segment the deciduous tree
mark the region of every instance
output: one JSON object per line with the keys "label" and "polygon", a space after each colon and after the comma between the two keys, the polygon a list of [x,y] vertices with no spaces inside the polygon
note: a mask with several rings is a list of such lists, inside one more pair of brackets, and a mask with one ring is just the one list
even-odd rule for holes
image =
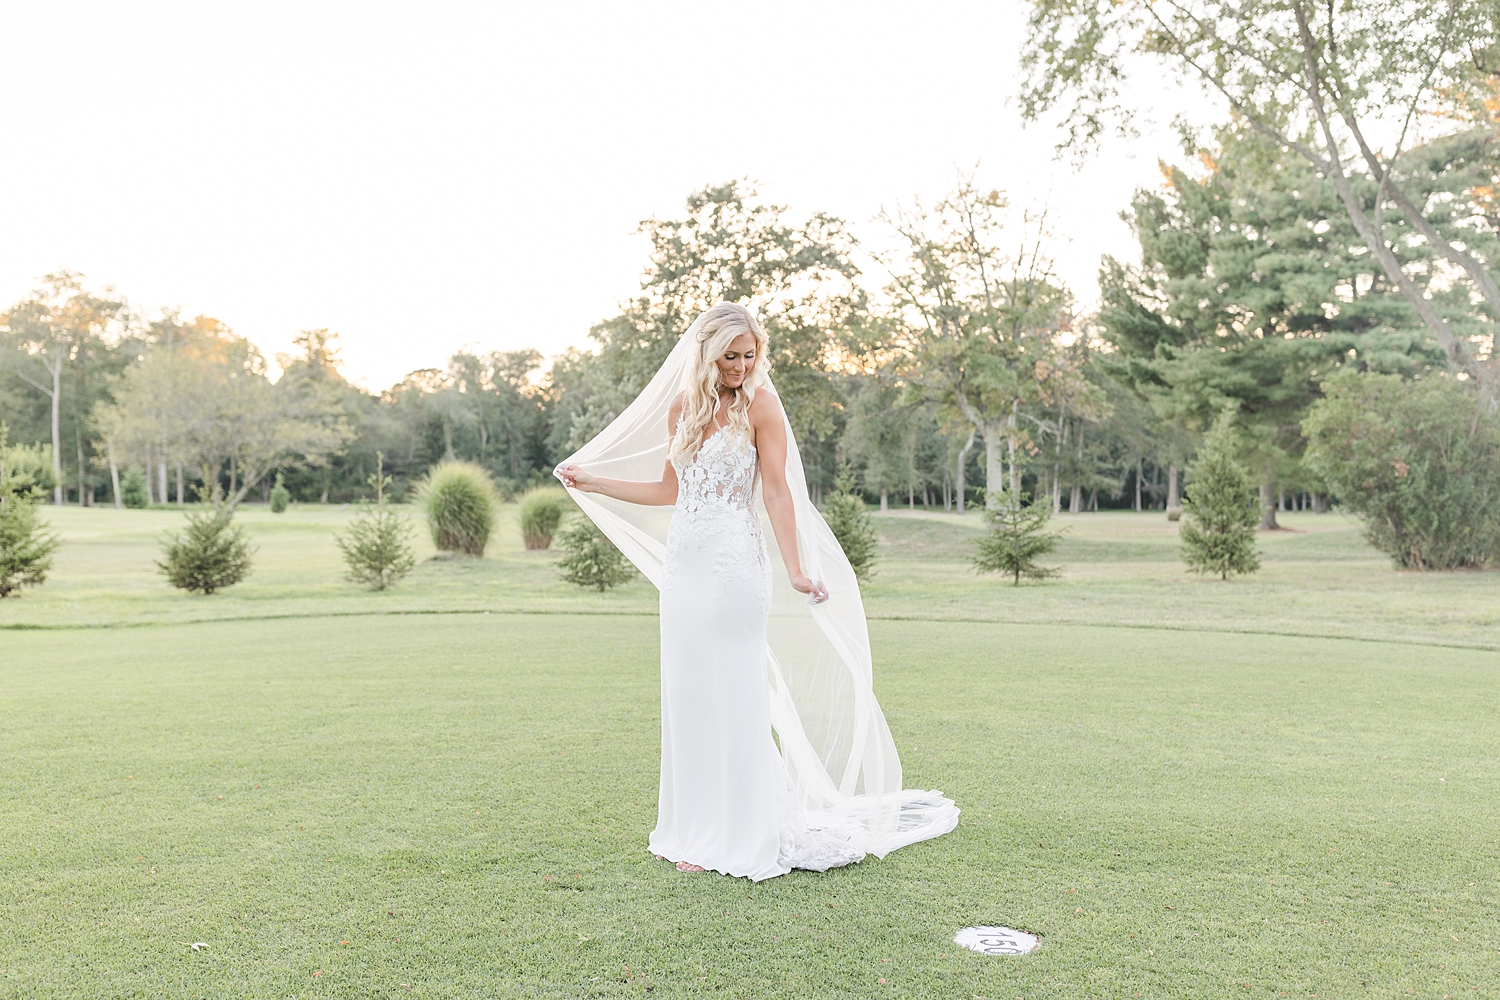
{"label": "deciduous tree", "polygon": [[[1402,246],[1386,228],[1387,215],[1400,217],[1485,304],[1491,317],[1500,316],[1500,290],[1493,277],[1496,249],[1494,232],[1454,217],[1449,201],[1421,199],[1406,163],[1409,144],[1433,111],[1458,104],[1479,110],[1493,93],[1493,76],[1500,65],[1500,10],[1485,0],[1373,0],[1320,4],[1302,0],[1034,0],[1023,64],[1029,75],[1020,99],[1024,115],[1035,120],[1061,107],[1071,144],[1087,147],[1112,124],[1128,128],[1141,103],[1131,79],[1150,61],[1192,74],[1221,99],[1233,115],[1279,148],[1294,152],[1333,187],[1344,214],[1392,287],[1404,297],[1454,367],[1489,382],[1496,374],[1487,360],[1493,328],[1469,338],[1454,328],[1400,257]],[[1356,164],[1376,187],[1374,201],[1361,192]]]}
{"label": "deciduous tree", "polygon": [[128,317],[126,305],[109,290],[101,297],[84,290],[82,276],[71,270],[45,276],[40,287],[0,316],[0,336],[15,353],[15,376],[47,400],[55,480],[54,503],[63,504],[65,491],[63,426],[65,414],[71,420],[80,505],[86,500],[85,476],[89,465],[87,452],[94,436],[85,424],[103,386],[105,372],[89,372],[105,354],[108,341],[121,335]]}
{"label": "deciduous tree", "polygon": [[836,436],[843,401],[834,372],[868,312],[852,258],[854,244],[840,220],[819,213],[793,222],[784,207],[764,202],[750,183],[731,182],[704,188],[688,197],[685,216],[671,220],[649,219],[640,226],[653,246],[639,295],[623,304],[621,313],[596,325],[590,335],[600,347],[597,355],[574,355],[560,373],[554,364],[554,382],[568,390],[560,398],[554,439],[569,451],[593,437],[639,393],[698,314],[720,300],[750,303],[768,333],[777,387],[800,445],[816,472],[818,445]]}
{"label": "deciduous tree", "polygon": [[[904,243],[901,259],[892,262],[891,308],[882,321],[894,363],[916,392],[938,403],[945,418],[974,428],[984,444],[987,494],[992,504],[1004,485],[1013,496],[1020,493],[1020,463],[1033,439],[1032,431],[1045,429],[1046,411],[1066,400],[1082,406],[1091,391],[1062,348],[1061,337],[1071,323],[1071,295],[1056,278],[1046,246],[1045,220],[1022,215],[1019,227],[1007,226],[1008,203],[1000,191],[984,191],[966,176],[953,192],[928,211],[920,205],[885,216]],[[1010,482],[1003,483],[1008,458]]]}

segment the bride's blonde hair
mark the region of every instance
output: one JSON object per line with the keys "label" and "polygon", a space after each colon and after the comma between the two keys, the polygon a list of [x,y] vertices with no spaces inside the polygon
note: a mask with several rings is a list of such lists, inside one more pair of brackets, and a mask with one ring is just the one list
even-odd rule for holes
{"label": "bride's blonde hair", "polygon": [[769,373],[768,340],[765,332],[749,309],[737,303],[720,302],[702,314],[696,336],[697,348],[689,367],[684,373],[681,412],[670,451],[670,459],[680,467],[690,464],[698,452],[704,432],[714,420],[722,387],[717,362],[737,337],[747,333],[754,337],[756,358],[743,383],[735,389],[727,409],[727,432],[741,436],[749,434],[749,410],[757,388],[765,384]]}

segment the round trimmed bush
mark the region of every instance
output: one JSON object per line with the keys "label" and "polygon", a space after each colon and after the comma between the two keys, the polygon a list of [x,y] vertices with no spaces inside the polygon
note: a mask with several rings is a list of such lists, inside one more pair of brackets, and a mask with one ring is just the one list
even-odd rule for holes
{"label": "round trimmed bush", "polygon": [[483,555],[497,515],[498,498],[488,471],[474,463],[451,460],[434,465],[416,488],[416,499],[424,511],[434,544],[440,551],[457,552],[477,557]]}
{"label": "round trimmed bush", "polygon": [[541,486],[527,491],[520,499],[519,518],[524,543],[526,550],[544,550],[549,548],[561,522],[569,501],[567,496],[560,488]]}

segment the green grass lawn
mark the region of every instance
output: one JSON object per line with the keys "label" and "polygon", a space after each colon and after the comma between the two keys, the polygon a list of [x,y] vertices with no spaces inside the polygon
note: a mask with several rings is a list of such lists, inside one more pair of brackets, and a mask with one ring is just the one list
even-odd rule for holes
{"label": "green grass lawn", "polygon": [[[963,562],[978,519],[903,512],[881,517],[882,570],[868,590],[877,684],[912,787],[940,787],[961,804],[964,823],[952,835],[825,875],[798,872],[763,883],[681,874],[649,857],[658,749],[655,596],[643,581],[600,597],[557,583],[552,554],[523,553],[510,520],[483,562],[427,561],[393,593],[365,594],[342,582],[331,534],[347,513],[296,507],[285,516],[246,512],[260,553],[248,583],[210,599],[174,595],[151,569],[158,533],[179,520],[171,511],[48,510],[67,541],[48,585],[0,605],[0,765],[0,997],[961,997],[1486,997],[1500,978],[1500,663],[1493,574],[1397,574],[1336,516],[1288,518],[1295,530],[1265,540],[1263,574],[1227,584],[1191,579],[1173,562],[1171,528],[1159,515],[1096,514],[1071,519],[1060,581],[1019,588],[973,577]],[[1044,947],[1027,958],[988,958],[954,949],[955,930],[993,921],[1039,932]]]}

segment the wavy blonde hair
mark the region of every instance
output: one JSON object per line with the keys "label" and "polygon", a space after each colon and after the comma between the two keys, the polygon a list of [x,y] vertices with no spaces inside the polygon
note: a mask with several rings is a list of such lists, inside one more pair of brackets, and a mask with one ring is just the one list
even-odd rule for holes
{"label": "wavy blonde hair", "polygon": [[747,332],[754,337],[756,356],[744,382],[735,390],[727,408],[727,430],[741,437],[749,435],[749,411],[757,388],[767,383],[769,372],[768,339],[763,329],[749,309],[737,303],[720,302],[702,314],[696,336],[697,350],[683,380],[681,396],[681,412],[669,453],[674,464],[685,467],[693,461],[702,442],[703,433],[713,422],[719,406],[722,387],[717,361],[725,354],[733,340]]}

